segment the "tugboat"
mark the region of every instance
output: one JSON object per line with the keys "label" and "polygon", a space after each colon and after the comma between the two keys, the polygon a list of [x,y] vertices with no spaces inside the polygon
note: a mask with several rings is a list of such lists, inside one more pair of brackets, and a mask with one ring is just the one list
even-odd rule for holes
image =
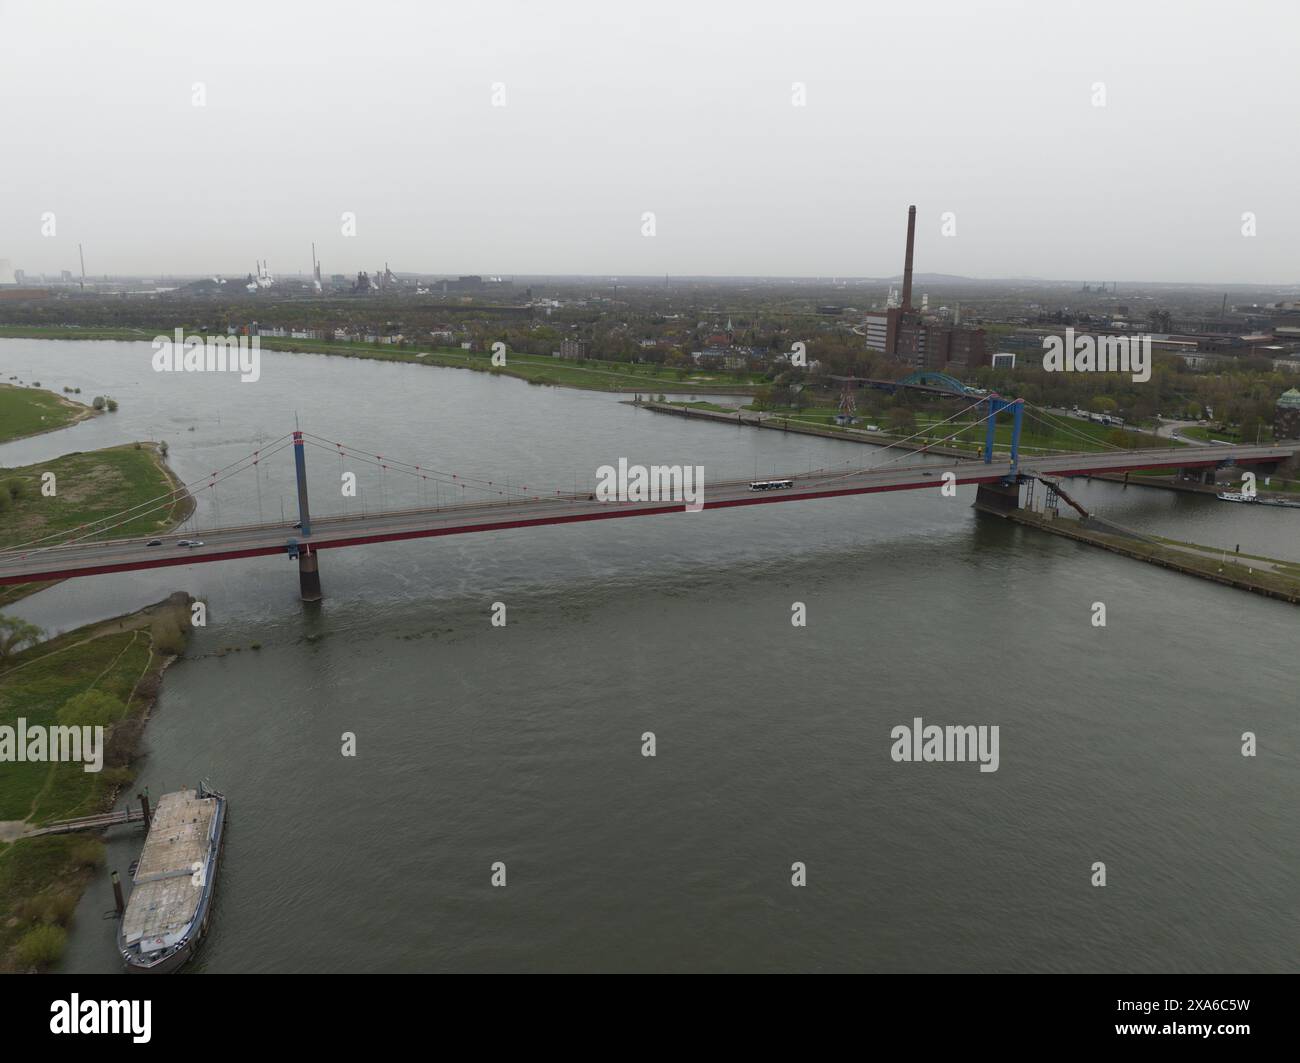
{"label": "tugboat", "polygon": [[148,834],[133,874],[133,888],[118,930],[118,947],[128,972],[167,973],[179,969],[191,958],[209,928],[226,819],[227,799],[204,782],[195,789],[185,789],[162,796],[150,818]]}

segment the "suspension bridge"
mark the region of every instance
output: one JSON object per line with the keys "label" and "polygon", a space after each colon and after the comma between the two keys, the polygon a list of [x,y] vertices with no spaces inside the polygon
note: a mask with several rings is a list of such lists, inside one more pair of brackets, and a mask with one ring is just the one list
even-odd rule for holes
{"label": "suspension bridge", "polygon": [[[920,437],[920,432],[875,451],[876,461],[770,478],[783,486],[777,490],[755,490],[748,479],[707,483],[700,507],[689,507],[681,500],[637,501],[601,500],[592,491],[541,489],[486,480],[395,459],[296,429],[210,475],[133,508],[56,535],[13,546],[0,553],[0,585],[83,577],[100,574],[280,555],[298,561],[301,597],[312,602],[322,597],[318,555],[323,550],[423,538],[679,513],[695,508],[710,510],[959,485],[977,485],[976,507],[1002,513],[1019,507],[1019,485],[1026,480],[1155,469],[1177,470],[1199,477],[1225,464],[1273,468],[1300,449],[1298,445],[1216,445],[1126,449],[1109,443],[1104,450],[1035,454],[1021,464],[1020,439],[1023,416],[1050,415],[1023,402],[989,394],[926,430],[928,434],[982,409],[979,419],[960,423],[949,436],[883,458],[884,453]],[[153,537],[114,537],[114,532],[150,514],[169,509],[189,491],[215,490],[218,484],[256,471],[268,458],[292,449],[298,503],[295,523],[285,520]],[[338,456],[341,460],[456,489],[465,500],[449,504],[312,518],[305,465],[308,448]],[[899,464],[919,453],[949,442],[984,425],[982,454],[938,464]],[[995,447],[999,415],[1011,421],[1010,447]],[[1097,439],[1064,425],[1064,429],[1096,446]]]}

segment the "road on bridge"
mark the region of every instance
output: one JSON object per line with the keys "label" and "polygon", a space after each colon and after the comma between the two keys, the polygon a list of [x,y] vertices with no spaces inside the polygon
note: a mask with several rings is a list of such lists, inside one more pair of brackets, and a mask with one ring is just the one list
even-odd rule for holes
{"label": "road on bridge", "polygon": [[[295,538],[311,551],[407,539],[683,512],[683,502],[603,502],[572,493],[423,509],[328,517],[312,520],[309,538],[284,523],[211,530],[187,536],[204,544],[194,548],[177,546],[180,534],[165,536],[159,546],[147,546],[148,539],[90,541],[0,553],[0,585],[285,553],[288,540]],[[1008,458],[987,463],[977,460],[958,460],[940,464],[885,465],[839,473],[824,470],[790,476],[792,488],[754,492],[747,480],[704,484],[704,510],[941,486],[945,470],[954,473],[958,485],[995,483],[1013,474]],[[1229,459],[1245,464],[1284,460],[1298,448],[1283,446],[1205,446],[1036,457],[1021,461],[1020,473],[1060,476],[1151,468],[1176,468],[1220,465]]]}

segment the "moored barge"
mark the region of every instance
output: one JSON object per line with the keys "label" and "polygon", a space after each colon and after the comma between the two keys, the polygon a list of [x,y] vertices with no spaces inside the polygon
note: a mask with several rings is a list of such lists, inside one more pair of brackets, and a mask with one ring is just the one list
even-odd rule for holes
{"label": "moored barge", "polygon": [[162,796],[150,818],[148,834],[133,876],[133,888],[118,931],[118,948],[129,972],[167,973],[182,967],[192,956],[209,928],[226,819],[226,797],[201,783],[196,789],[185,789]]}

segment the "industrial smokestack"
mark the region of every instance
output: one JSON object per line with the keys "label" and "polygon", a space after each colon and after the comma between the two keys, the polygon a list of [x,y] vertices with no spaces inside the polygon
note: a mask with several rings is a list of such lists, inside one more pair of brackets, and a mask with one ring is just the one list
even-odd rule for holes
{"label": "industrial smokestack", "polygon": [[912,310],[911,298],[912,290],[913,258],[916,206],[909,206],[906,251],[902,295],[902,308],[906,313]]}

